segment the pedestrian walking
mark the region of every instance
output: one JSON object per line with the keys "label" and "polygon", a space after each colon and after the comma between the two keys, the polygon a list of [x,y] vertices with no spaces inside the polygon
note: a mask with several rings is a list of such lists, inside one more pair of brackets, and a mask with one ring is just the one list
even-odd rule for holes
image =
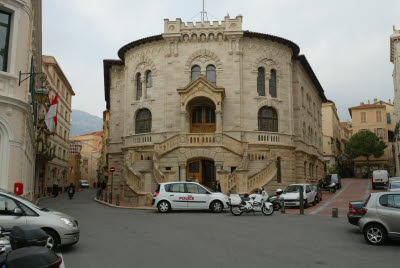
{"label": "pedestrian walking", "polygon": [[57,184],[53,184],[53,197],[57,197],[58,195],[59,189]]}
{"label": "pedestrian walking", "polygon": [[73,183],[72,182],[68,188],[68,195],[71,200],[75,192],[75,187]]}
{"label": "pedestrian walking", "polygon": [[221,186],[219,180],[217,180],[215,186],[215,191],[217,192],[221,192]]}
{"label": "pedestrian walking", "polygon": [[104,180],[103,180],[101,184],[101,192],[103,195],[106,187],[106,184]]}

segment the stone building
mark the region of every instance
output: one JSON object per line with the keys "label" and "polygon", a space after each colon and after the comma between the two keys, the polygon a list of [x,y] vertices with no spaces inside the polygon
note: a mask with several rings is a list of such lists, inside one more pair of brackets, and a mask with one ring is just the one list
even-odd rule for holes
{"label": "stone building", "polygon": [[99,170],[99,166],[101,162],[102,152],[101,154],[102,148],[102,138],[103,134],[102,130],[97,132],[91,133],[84,135],[75,136],[70,138],[70,141],[81,146],[80,152],[81,158],[80,174],[81,174],[80,178],[83,180],[87,180],[90,186],[92,187],[93,183],[97,183],[98,179]]}
{"label": "stone building", "polygon": [[78,188],[80,187],[81,173],[81,161],[82,157],[80,153],[82,148],[82,146],[81,145],[70,142],[69,146],[68,159],[68,166],[67,181],[67,185],[69,185],[72,183]]}
{"label": "stone building", "polygon": [[335,168],[337,166],[339,158],[343,154],[344,147],[342,147],[341,136],[341,127],[339,118],[337,114],[337,110],[334,102],[330,101],[322,104],[322,121],[323,143],[323,152],[325,164],[327,170]]}
{"label": "stone building", "polygon": [[134,41],[122,47],[118,52],[119,60],[104,60],[105,97],[110,116],[110,138],[107,148],[110,166],[115,166],[113,191],[134,204],[150,204],[152,193],[160,182],[193,180],[212,188],[217,178],[221,183],[223,192],[246,193],[266,184],[268,191],[295,182],[314,181],[323,174],[321,106],[326,100],[323,89],[304,55],[299,55],[300,48],[291,41],[271,35],[242,30],[242,16],[234,18],[225,17],[222,22],[184,23],[179,19],[175,21],[164,19],[164,33]]}
{"label": "stone building", "polygon": [[72,98],[75,94],[72,87],[57,61],[53,56],[42,56],[42,70],[47,76],[47,88],[49,91],[49,101],[51,104],[56,95],[58,92],[57,117],[57,125],[54,131],[54,135],[51,135],[48,140],[50,146],[54,151],[54,157],[47,163],[46,172],[46,179],[45,186],[49,189],[55,184],[63,188],[67,187],[68,167],[68,163],[69,159],[68,155],[69,145],[69,139],[71,124],[71,112]]}
{"label": "stone building", "polygon": [[41,28],[41,0],[8,0],[1,1],[0,8],[0,122],[0,188],[13,191],[15,183],[24,183],[24,196],[29,199],[33,199],[35,186],[34,181],[35,174],[36,138],[35,130],[38,120],[37,116],[38,112],[35,90],[39,84],[38,76],[29,78],[25,74],[20,77],[23,79],[28,78],[19,85],[19,72],[28,73],[33,70],[37,72],[41,72],[42,35]]}
{"label": "stone building", "polygon": [[400,132],[400,30],[396,30],[393,25],[393,33],[390,37],[390,60],[394,65],[393,75],[394,91],[394,102],[393,100],[395,113],[394,119],[395,121],[395,132],[394,151],[396,176],[400,176],[400,160],[399,162],[400,146],[399,140]]}
{"label": "stone building", "polygon": [[108,169],[109,169],[108,162],[108,156],[107,145],[109,141],[109,122],[110,114],[109,110],[105,110],[104,112],[103,110],[103,127],[102,148],[102,163],[101,167],[102,177],[100,178],[100,182],[104,181],[108,183],[108,176],[109,178]]}
{"label": "stone building", "polygon": [[[362,101],[359,106],[349,108],[350,115],[352,119],[352,131],[353,135],[364,130],[368,130],[374,133],[388,145],[389,145],[389,130],[390,124],[388,124],[387,110],[386,105],[382,102],[364,104]],[[390,163],[391,155],[390,145],[385,150],[384,154],[381,158],[370,157],[370,171],[374,170],[383,169],[388,170],[392,175],[391,171],[392,171]],[[365,157],[360,157],[353,160],[354,162],[354,172],[356,177],[366,176],[367,170],[367,163]]]}

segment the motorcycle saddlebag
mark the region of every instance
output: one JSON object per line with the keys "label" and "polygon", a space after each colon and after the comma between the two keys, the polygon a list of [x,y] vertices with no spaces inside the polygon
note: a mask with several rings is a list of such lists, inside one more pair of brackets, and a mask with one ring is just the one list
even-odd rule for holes
{"label": "motorcycle saddlebag", "polygon": [[233,205],[240,205],[242,201],[241,197],[237,194],[231,194],[230,197],[230,204]]}
{"label": "motorcycle saddlebag", "polygon": [[59,267],[62,261],[60,257],[55,254],[54,252],[45,247],[24,247],[26,248],[21,248],[13,251],[8,254],[6,264],[6,268],[35,268],[40,267],[42,268]]}
{"label": "motorcycle saddlebag", "polygon": [[11,231],[10,238],[10,240],[11,246],[13,250],[24,247],[35,246],[43,247],[45,246],[47,242],[48,236],[45,231],[44,231],[38,227],[32,226],[14,226]]}

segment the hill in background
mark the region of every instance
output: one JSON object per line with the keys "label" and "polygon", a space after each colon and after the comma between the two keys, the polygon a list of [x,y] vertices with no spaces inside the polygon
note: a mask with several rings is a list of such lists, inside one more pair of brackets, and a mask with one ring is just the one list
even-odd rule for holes
{"label": "hill in background", "polygon": [[88,113],[84,111],[72,109],[71,120],[71,127],[70,136],[73,137],[78,135],[82,135],[102,130],[103,123],[103,119],[97,116]]}

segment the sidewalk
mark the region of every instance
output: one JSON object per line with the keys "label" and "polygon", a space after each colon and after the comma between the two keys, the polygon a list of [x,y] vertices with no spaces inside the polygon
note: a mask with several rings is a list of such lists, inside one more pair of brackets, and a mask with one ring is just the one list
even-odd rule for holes
{"label": "sidewalk", "polygon": [[115,204],[117,203],[116,196],[112,198],[112,203],[109,203],[109,199],[108,198],[107,202],[100,200],[97,199],[96,196],[96,195],[93,196],[93,200],[104,205],[106,205],[110,207],[127,209],[131,209],[148,210],[155,210],[157,209],[149,206],[134,206],[128,203],[126,203],[121,200],[120,201],[120,205],[118,206]]}

